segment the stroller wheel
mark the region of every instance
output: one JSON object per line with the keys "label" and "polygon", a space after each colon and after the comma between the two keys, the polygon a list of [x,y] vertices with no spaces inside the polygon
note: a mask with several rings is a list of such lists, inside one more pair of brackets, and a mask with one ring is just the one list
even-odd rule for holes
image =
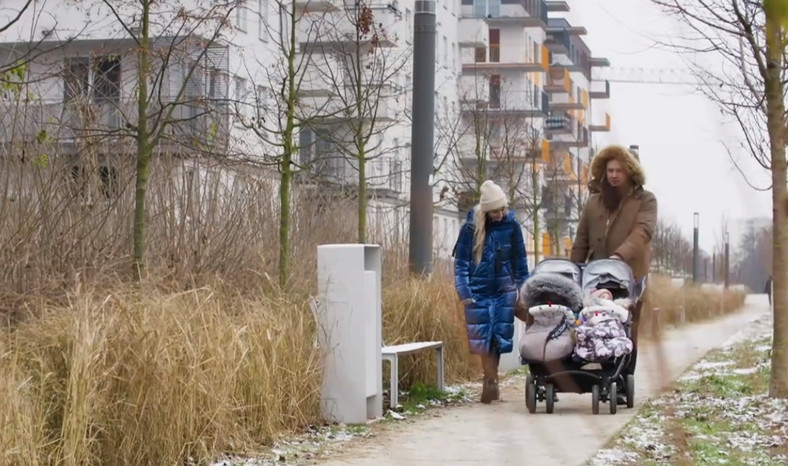
{"label": "stroller wheel", "polygon": [[535,381],[533,377],[529,374],[526,379],[525,390],[525,402],[529,413],[534,413],[536,410],[536,405],[537,389]]}
{"label": "stroller wheel", "polygon": [[635,383],[635,376],[629,373],[626,377],[626,406],[630,409],[634,407]]}
{"label": "stroller wheel", "polygon": [[600,392],[600,386],[596,383],[592,388],[592,413],[596,415],[599,414]]}
{"label": "stroller wheel", "polygon": [[546,411],[548,414],[552,414],[554,410],[555,395],[554,388],[554,384],[547,384],[545,387],[545,395]]}
{"label": "stroller wheel", "polygon": [[617,394],[618,394],[616,382],[611,382],[609,389],[609,407],[611,415],[615,415],[617,411],[617,398],[618,400]]}

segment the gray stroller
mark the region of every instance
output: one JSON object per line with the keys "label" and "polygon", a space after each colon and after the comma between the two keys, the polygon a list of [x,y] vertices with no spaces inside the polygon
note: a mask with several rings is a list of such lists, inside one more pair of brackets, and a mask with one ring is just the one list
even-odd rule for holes
{"label": "gray stroller", "polygon": [[[525,389],[525,400],[529,413],[535,413],[538,402],[544,401],[547,413],[553,413],[557,393],[592,393],[592,413],[599,414],[599,402],[608,402],[610,414],[616,414],[618,392],[624,390],[627,408],[634,407],[634,376],[622,374],[630,359],[630,353],[599,364],[600,368],[592,369],[583,368],[589,363],[574,356],[574,352],[567,354],[568,337],[564,333],[568,321],[577,318],[582,304],[577,303],[577,294],[587,295],[595,289],[608,289],[615,299],[628,298],[630,303],[628,310],[629,317],[623,324],[627,337],[631,338],[631,314],[646,285],[636,283],[628,265],[622,261],[610,259],[595,260],[583,266],[564,259],[547,259],[538,263],[524,288],[529,306],[543,309],[545,297],[562,303],[566,316],[545,339],[545,352],[536,360],[530,360],[524,356],[521,348],[521,362],[529,368]],[[557,296],[543,293],[546,288],[551,289],[559,283],[565,300],[559,301]],[[554,359],[550,356],[548,344],[559,350],[561,357]]]}

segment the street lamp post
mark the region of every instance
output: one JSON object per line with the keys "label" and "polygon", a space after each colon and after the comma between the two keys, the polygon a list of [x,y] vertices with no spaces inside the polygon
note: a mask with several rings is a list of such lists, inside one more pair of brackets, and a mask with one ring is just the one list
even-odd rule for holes
{"label": "street lamp post", "polygon": [[411,162],[409,263],[411,272],[417,275],[429,275],[431,271],[432,249],[433,195],[430,177],[433,169],[434,117],[436,17],[435,0],[417,0],[415,4],[414,27],[413,58],[412,128]]}
{"label": "street lamp post", "polygon": [[693,236],[693,260],[692,281],[696,284],[698,280],[699,258],[699,213],[694,211],[693,218],[694,225]]}

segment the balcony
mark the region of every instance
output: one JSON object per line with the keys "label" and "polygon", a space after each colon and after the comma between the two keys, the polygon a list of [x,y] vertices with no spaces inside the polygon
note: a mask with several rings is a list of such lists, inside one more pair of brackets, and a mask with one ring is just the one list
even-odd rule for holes
{"label": "balcony", "polygon": [[489,26],[486,18],[463,17],[459,19],[458,29],[459,39],[459,46],[466,48],[487,48],[489,45]]}
{"label": "balcony", "polygon": [[577,120],[571,115],[567,113],[564,113],[560,115],[550,115],[545,120],[545,131],[551,134],[572,134],[577,124]]}
{"label": "balcony", "polygon": [[[134,137],[127,125],[135,125],[137,118],[137,103],[130,99],[117,102],[103,102],[73,103],[53,102],[31,105],[18,108],[16,104],[10,107],[0,107],[0,143],[32,143],[40,140],[42,135],[58,144],[74,144],[84,138],[97,138],[112,143],[118,151],[117,139]],[[203,142],[209,141],[213,143],[226,138],[229,128],[229,112],[225,105],[206,102],[196,102],[190,105],[180,104],[175,107],[171,116],[170,138],[166,138],[167,145],[176,146],[188,146],[194,143],[196,138]],[[156,110],[151,108],[148,115],[153,115]]]}
{"label": "balcony", "polygon": [[562,0],[560,1],[552,1],[548,0],[546,3],[549,12],[569,12],[570,8],[567,2]]}
{"label": "balcony", "polygon": [[552,53],[568,55],[571,48],[570,37],[569,33],[566,31],[557,31],[553,32],[549,32],[544,40],[544,44]]}
{"label": "balcony", "polygon": [[[301,109],[305,116],[318,118],[325,124],[349,122],[358,119],[354,104],[354,98],[350,97],[346,102],[332,94],[327,95],[307,95],[300,98],[299,103]],[[385,90],[381,92],[386,96],[378,99],[376,103],[363,108],[361,118],[367,120],[374,119],[378,121],[395,121],[403,117],[402,104],[391,94]]]}
{"label": "balcony", "polygon": [[607,58],[597,57],[591,57],[589,60],[589,65],[592,67],[606,67],[610,66],[610,62]]}
{"label": "balcony", "polygon": [[535,53],[533,57],[528,57],[528,53],[522,52],[521,60],[515,61],[501,61],[501,50],[497,47],[490,47],[488,50],[489,56],[480,58],[485,58],[490,61],[479,61],[471,63],[462,63],[462,70],[464,73],[480,71],[487,72],[509,70],[528,72],[546,72],[549,68],[549,64],[550,54],[546,47],[542,46],[536,48]]}
{"label": "balcony", "polygon": [[604,124],[598,125],[589,125],[589,131],[594,132],[609,132],[611,128],[611,119],[609,113],[605,113],[605,120]]}
{"label": "balcony", "polygon": [[548,8],[546,0],[514,0],[510,5],[521,5],[527,14],[527,16],[516,13],[512,16],[502,16],[499,14],[492,14],[487,18],[491,25],[500,26],[515,25],[525,27],[536,27],[544,29],[548,26]]}
{"label": "balcony", "polygon": [[[324,48],[333,49],[342,54],[351,53],[351,48],[357,41],[355,25],[345,12],[341,2],[342,10],[335,13],[319,13],[323,17],[313,18],[306,18],[296,21],[296,39],[301,52],[328,53]],[[377,45],[384,48],[389,48],[397,46],[406,32],[405,20],[400,19],[401,15],[378,3],[369,5],[373,12],[375,23],[379,25],[377,37]],[[372,40],[371,35],[357,40],[360,48],[368,47]],[[308,12],[312,11],[312,3],[309,2]],[[326,26],[320,26],[321,22],[326,22]]]}
{"label": "balcony", "polygon": [[338,0],[294,0],[294,5],[299,11],[314,12],[329,12],[338,11],[344,4]]}
{"label": "balcony", "polygon": [[610,83],[607,79],[603,81],[601,81],[602,85],[600,85],[600,81],[592,81],[589,92],[589,97],[592,99],[606,99],[610,98]]}
{"label": "balcony", "polygon": [[554,111],[583,110],[586,109],[585,105],[581,102],[577,102],[574,98],[570,97],[565,101],[557,101],[553,98],[550,102],[550,110]]}
{"label": "balcony", "polygon": [[533,162],[541,164],[549,162],[550,152],[550,141],[542,138],[532,140],[525,140],[521,147],[513,148],[509,150],[492,142],[490,146],[490,160],[494,162],[525,163]]}
{"label": "balcony", "polygon": [[534,96],[533,90],[523,91],[508,90],[504,91],[493,92],[490,96],[489,101],[485,103],[479,102],[474,106],[468,105],[464,106],[463,111],[467,113],[483,112],[489,116],[499,115],[500,116],[513,116],[537,118],[543,118],[549,110],[549,96],[541,90],[538,95]]}
{"label": "balcony", "polygon": [[584,148],[589,146],[589,133],[588,129],[584,127],[579,127],[576,135],[571,138],[563,139],[565,138],[557,139],[553,138],[551,134],[547,133],[547,137],[551,137],[550,142],[551,146],[559,148],[566,148],[571,147]]}
{"label": "balcony", "polygon": [[483,77],[469,74],[460,76],[459,89],[459,99],[461,103],[468,104],[485,104],[489,101],[490,91],[489,81]]}
{"label": "balcony", "polygon": [[552,94],[567,94],[571,92],[572,88],[572,82],[569,71],[564,66],[551,66],[547,75],[547,81],[544,87],[545,91]]}

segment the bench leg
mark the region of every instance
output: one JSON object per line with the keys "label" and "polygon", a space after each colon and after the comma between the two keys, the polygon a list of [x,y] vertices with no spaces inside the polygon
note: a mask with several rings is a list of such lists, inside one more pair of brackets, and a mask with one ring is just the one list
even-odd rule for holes
{"label": "bench leg", "polygon": [[441,392],[445,390],[444,375],[444,354],[443,347],[439,347],[437,350],[437,380],[438,388]]}
{"label": "bench leg", "polygon": [[390,408],[395,409],[399,405],[398,396],[398,358],[395,354],[391,356],[386,356],[384,359],[389,361],[390,369]]}

